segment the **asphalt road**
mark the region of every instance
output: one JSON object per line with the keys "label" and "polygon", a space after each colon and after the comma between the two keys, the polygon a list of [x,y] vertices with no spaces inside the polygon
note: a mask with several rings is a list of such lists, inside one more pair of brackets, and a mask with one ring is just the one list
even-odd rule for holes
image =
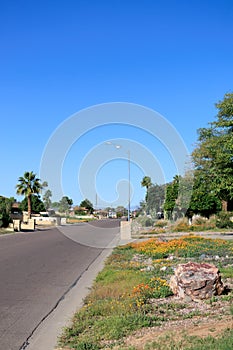
{"label": "asphalt road", "polygon": [[27,340],[41,324],[53,311],[69,291],[73,287],[88,268],[92,266],[105,248],[114,246],[119,233],[119,222],[114,219],[87,224],[74,225],[28,233],[19,233],[0,237],[0,350],[16,350],[23,349],[27,343]]}

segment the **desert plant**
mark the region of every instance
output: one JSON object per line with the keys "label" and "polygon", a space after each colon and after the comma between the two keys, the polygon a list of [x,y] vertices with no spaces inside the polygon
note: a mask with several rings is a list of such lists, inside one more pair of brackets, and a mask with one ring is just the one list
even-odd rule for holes
{"label": "desert plant", "polygon": [[173,224],[171,228],[173,232],[185,232],[190,231],[190,226],[188,222],[188,219],[186,218],[182,218],[180,219],[179,219]]}
{"label": "desert plant", "polygon": [[168,220],[166,220],[160,219],[162,220],[157,220],[154,225],[154,227],[157,227],[162,228],[167,226],[168,224]]}
{"label": "desert plant", "polygon": [[152,227],[154,225],[154,221],[151,217],[145,216],[141,216],[137,218],[137,220],[142,227]]}
{"label": "desert plant", "polygon": [[219,228],[233,228],[233,221],[231,220],[232,214],[233,213],[223,211],[221,212],[219,212],[217,216],[216,225]]}

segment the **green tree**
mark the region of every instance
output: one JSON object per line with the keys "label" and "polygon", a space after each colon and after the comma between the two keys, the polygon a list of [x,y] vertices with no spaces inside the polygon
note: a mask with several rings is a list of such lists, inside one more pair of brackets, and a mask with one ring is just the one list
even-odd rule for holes
{"label": "green tree", "polygon": [[46,209],[46,210],[50,208],[52,203],[51,199],[52,195],[52,194],[51,190],[48,189],[44,194],[43,199],[44,205]]}
{"label": "green tree", "polygon": [[[37,214],[41,212],[45,211],[45,207],[43,202],[41,200],[39,196],[37,196],[33,195],[32,197],[31,195],[31,213],[33,213]],[[23,201],[20,204],[20,209],[23,211],[28,211],[28,201],[26,197],[25,197]]]}
{"label": "green tree", "polygon": [[226,211],[228,204],[233,198],[233,93],[229,93],[224,96],[223,100],[216,104],[217,110],[218,108],[217,120],[211,123],[209,128],[202,128],[198,130],[199,137],[197,146],[192,154],[195,170],[200,173],[203,180],[208,186],[207,190],[211,191],[222,203],[222,210]]}
{"label": "green tree", "polygon": [[126,208],[123,206],[117,206],[116,211],[115,209],[118,218],[122,217],[123,216],[127,216],[128,212]]}
{"label": "green tree", "polygon": [[69,210],[71,207],[73,203],[73,200],[71,199],[67,196],[63,196],[59,203],[59,207],[58,209],[60,213],[66,213],[67,216],[69,212]]}
{"label": "green tree", "polygon": [[11,220],[10,214],[11,212],[11,207],[15,200],[13,197],[9,198],[8,198],[1,196],[0,197],[0,227],[7,227],[9,224]]}
{"label": "green tree", "polygon": [[212,181],[207,182],[208,178],[201,176],[203,175],[201,171],[196,170],[194,180],[192,195],[188,211],[190,218],[194,214],[199,214],[208,218],[210,215],[215,214],[221,210],[221,201],[216,196],[212,189]]}
{"label": "green tree", "polygon": [[43,187],[41,183],[39,178],[37,178],[35,173],[26,171],[28,172],[25,172],[23,177],[19,177],[18,181],[20,182],[16,185],[16,193],[19,195],[23,195],[27,198],[28,206],[28,217],[31,218],[31,213],[32,211],[31,206],[32,196],[37,195],[39,195],[40,192]]}
{"label": "green tree", "polygon": [[51,205],[52,208],[56,210],[60,209],[59,208],[59,202],[52,202]]}
{"label": "green tree", "polygon": [[92,204],[90,200],[86,199],[85,199],[80,203],[80,207],[86,208],[89,212],[90,213],[92,214],[94,210],[93,204]]}

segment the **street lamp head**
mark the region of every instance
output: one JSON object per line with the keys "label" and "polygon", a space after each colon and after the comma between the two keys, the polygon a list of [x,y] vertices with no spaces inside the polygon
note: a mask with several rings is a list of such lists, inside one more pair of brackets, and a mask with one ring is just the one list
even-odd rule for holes
{"label": "street lamp head", "polygon": [[120,149],[122,146],[114,143],[110,141],[106,141],[105,144],[114,146],[115,148]]}

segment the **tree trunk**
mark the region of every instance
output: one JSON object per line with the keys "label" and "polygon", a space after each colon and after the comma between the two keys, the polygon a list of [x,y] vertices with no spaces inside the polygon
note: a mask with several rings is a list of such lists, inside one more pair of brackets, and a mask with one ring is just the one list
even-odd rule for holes
{"label": "tree trunk", "polygon": [[222,211],[227,212],[228,202],[225,200],[223,200],[221,201],[222,205]]}
{"label": "tree trunk", "polygon": [[28,219],[31,219],[31,195],[28,195]]}

